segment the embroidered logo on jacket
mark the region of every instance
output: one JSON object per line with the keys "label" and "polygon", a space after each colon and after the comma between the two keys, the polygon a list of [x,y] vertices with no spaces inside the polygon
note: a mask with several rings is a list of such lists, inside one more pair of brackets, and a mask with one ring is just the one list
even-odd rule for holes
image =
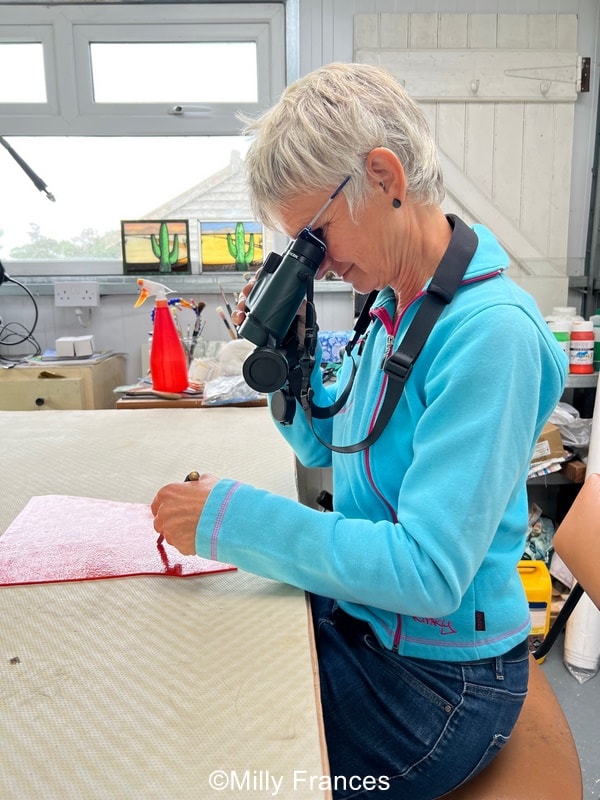
{"label": "embroidered logo on jacket", "polygon": [[430,626],[438,627],[442,636],[457,633],[450,620],[435,618],[425,618],[413,617],[413,620],[418,623]]}

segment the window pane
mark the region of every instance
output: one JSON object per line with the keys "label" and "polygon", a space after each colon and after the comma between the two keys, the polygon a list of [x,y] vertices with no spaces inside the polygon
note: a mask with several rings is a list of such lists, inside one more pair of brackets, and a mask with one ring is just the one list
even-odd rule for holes
{"label": "window pane", "polygon": [[[243,137],[5,137],[12,147],[46,183],[57,200],[51,203],[4,149],[0,147],[0,169],[3,190],[0,194],[0,259],[66,259],[121,258],[120,220],[190,218],[190,239],[197,237],[198,219],[248,219],[248,203],[244,187],[242,161],[248,143]],[[195,244],[193,267],[198,258]]]}
{"label": "window pane", "polygon": [[156,43],[94,43],[90,45],[94,88],[94,98],[97,103],[216,102],[227,103],[248,103],[257,101],[257,70],[256,47],[254,42],[228,43],[200,43],[194,42]]}
{"label": "window pane", "polygon": [[0,43],[0,103],[47,103],[43,53],[43,47],[41,43]]}

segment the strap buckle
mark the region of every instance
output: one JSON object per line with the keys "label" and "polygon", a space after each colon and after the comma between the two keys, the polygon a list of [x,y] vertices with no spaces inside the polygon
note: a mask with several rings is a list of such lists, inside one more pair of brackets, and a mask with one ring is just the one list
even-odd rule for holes
{"label": "strap buckle", "polygon": [[435,275],[427,289],[427,293],[437,298],[447,306],[451,301],[455,292],[455,288],[453,287],[449,288],[440,282],[435,282]]}
{"label": "strap buckle", "polygon": [[389,377],[406,382],[412,370],[415,358],[413,355],[404,352],[400,349],[394,352],[386,361],[384,367],[384,371]]}

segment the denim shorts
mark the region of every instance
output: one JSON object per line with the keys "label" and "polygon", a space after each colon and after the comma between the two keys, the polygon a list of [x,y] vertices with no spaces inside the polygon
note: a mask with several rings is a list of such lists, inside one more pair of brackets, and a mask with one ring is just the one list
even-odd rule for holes
{"label": "denim shorts", "polygon": [[518,716],[527,691],[529,660],[528,644],[526,640],[505,655],[473,662],[448,662],[406,657],[382,647],[367,624],[345,614],[333,601],[313,596],[312,603],[319,665],[321,697],[333,800],[353,798],[388,798],[392,800],[434,800],[471,778],[491,761],[507,741]]}

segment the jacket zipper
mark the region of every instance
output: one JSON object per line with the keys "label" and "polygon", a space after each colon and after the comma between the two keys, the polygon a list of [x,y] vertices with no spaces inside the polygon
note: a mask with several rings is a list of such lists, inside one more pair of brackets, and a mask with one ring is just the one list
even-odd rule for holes
{"label": "jacket zipper", "polygon": [[388,333],[386,339],[386,343],[382,360],[380,366],[381,371],[384,369],[385,363],[392,353],[395,340],[393,333]]}

